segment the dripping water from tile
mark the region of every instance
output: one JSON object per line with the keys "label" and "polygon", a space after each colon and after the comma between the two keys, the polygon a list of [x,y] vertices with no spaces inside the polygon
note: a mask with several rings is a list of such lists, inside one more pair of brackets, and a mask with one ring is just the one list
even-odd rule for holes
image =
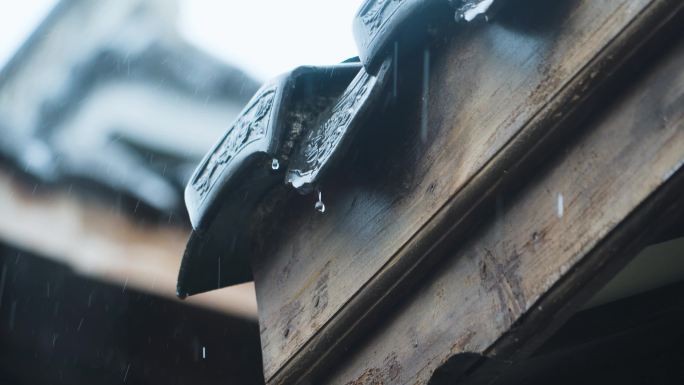
{"label": "dripping water from tile", "polygon": [[318,194],[318,199],[314,206],[316,211],[320,213],[324,213],[326,209],[325,205],[322,200],[322,192],[319,190],[317,190]]}

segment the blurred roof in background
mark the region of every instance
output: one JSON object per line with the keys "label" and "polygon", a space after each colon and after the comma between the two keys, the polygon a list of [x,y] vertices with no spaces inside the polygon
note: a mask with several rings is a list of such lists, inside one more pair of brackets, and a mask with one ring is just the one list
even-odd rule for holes
{"label": "blurred roof in background", "polygon": [[0,305],[0,382],[19,383],[208,383],[262,383],[255,292],[250,283],[180,302],[174,295],[179,263],[189,231],[183,200],[183,188],[195,165],[226,128],[257,89],[260,82],[241,69],[213,56],[185,40],[178,31],[179,9],[175,0],[60,0],[0,70]]}
{"label": "blurred roof in background", "polygon": [[[61,0],[0,72],[0,241],[66,265],[85,275],[169,297],[175,296],[175,279],[188,232],[183,196],[184,185],[199,160],[235,117],[260,84],[240,69],[214,57],[186,42],[177,32],[178,8],[176,2],[164,0]],[[249,317],[256,317],[256,304],[252,285],[247,285],[190,302]]]}
{"label": "blurred roof in background", "polygon": [[173,2],[158,0],[110,0],[97,2],[64,0],[56,7],[0,73],[0,126],[4,133],[0,141],[0,153],[20,170],[42,182],[83,181],[121,193],[136,206],[141,204],[164,213],[183,213],[182,188],[197,162],[258,87],[258,83],[239,69],[218,60],[184,42],[176,32],[177,8]]}

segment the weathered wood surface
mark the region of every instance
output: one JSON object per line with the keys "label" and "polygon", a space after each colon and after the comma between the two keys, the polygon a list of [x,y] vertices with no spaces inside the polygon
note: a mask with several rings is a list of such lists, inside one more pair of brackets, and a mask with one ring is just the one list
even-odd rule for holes
{"label": "weathered wood surface", "polygon": [[[620,100],[605,111],[582,123],[584,133],[576,140],[571,141],[522,186],[509,194],[503,190],[489,221],[449,257],[429,279],[397,309],[329,379],[332,384],[426,384],[435,369],[452,357],[465,353],[485,354],[495,357],[502,354],[507,361],[513,351],[505,345],[516,344],[521,348],[552,322],[533,323],[534,313],[550,313],[552,318],[558,318],[557,310],[565,305],[579,289],[568,290],[562,279],[572,284],[587,283],[613,258],[623,258],[624,248],[654,225],[682,214],[684,179],[684,51],[684,42],[679,42],[648,74],[634,79],[636,83]],[[678,212],[667,211],[671,204],[678,205]],[[522,332],[532,322],[534,330]],[[588,257],[596,258],[587,267]]]}
{"label": "weathered wood surface", "polygon": [[[389,127],[379,127],[380,135],[370,136],[356,157],[322,185],[327,211],[322,217],[313,210],[313,197],[293,198],[288,203],[287,220],[254,266],[259,308],[265,375],[271,382],[289,381],[310,368],[364,315],[365,307],[372,308],[413,265],[443,240],[442,236],[483,197],[523,151],[584,100],[631,49],[636,49],[654,26],[652,21],[680,5],[674,1],[627,0],[608,2],[582,1],[547,2],[533,1],[533,6],[501,11],[501,19],[491,24],[459,29],[450,40],[431,50],[427,141],[420,141],[420,94],[402,96],[407,107],[397,117],[387,117]],[[525,309],[522,303],[515,311]]]}

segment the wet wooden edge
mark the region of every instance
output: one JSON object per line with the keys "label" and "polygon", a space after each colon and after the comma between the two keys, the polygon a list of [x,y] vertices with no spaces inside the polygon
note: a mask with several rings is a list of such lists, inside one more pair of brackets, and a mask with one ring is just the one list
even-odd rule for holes
{"label": "wet wooden edge", "polygon": [[[682,182],[678,177],[682,172],[682,78],[679,72],[684,55],[682,41],[665,38],[670,41],[637,70],[620,77],[623,82],[609,93],[615,97],[575,125],[582,133],[568,141],[536,171],[521,180],[510,180],[483,213],[483,223],[459,241],[445,258],[398,304],[383,315],[382,321],[353,348],[353,355],[343,360],[333,374],[322,374],[333,384],[403,383],[416,384],[440,384],[466,380],[470,383],[489,383],[511,365],[531,354],[553,329],[564,321],[571,312],[609,278],[619,265],[605,271],[601,266],[626,261],[661,231],[655,227],[668,227],[670,222],[680,220],[676,237],[681,235]],[[593,287],[582,288],[579,297],[569,296],[546,301],[562,281],[581,288],[588,279],[594,282]],[[553,192],[562,192],[567,199],[567,211],[558,213]],[[586,269],[585,258],[596,263]],[[525,317],[539,311],[544,317]],[[557,311],[560,306],[568,306],[569,312]],[[503,340],[509,342],[508,349],[498,344]],[[552,208],[545,199],[554,197]]]}
{"label": "wet wooden edge", "polygon": [[598,91],[605,81],[619,72],[628,59],[637,54],[655,33],[666,26],[684,8],[684,4],[676,1],[660,0],[652,3],[640,14],[549,101],[497,154],[414,235],[346,304],[306,342],[304,346],[268,379],[269,384],[282,384],[302,381],[321,370],[348,346],[369,322],[403,290],[421,276],[444,252],[451,238],[470,224],[473,212],[485,201],[495,195],[501,182],[501,175],[506,171],[511,177],[524,159],[550,150],[544,144],[562,134],[568,120],[572,120],[588,102],[591,95]]}

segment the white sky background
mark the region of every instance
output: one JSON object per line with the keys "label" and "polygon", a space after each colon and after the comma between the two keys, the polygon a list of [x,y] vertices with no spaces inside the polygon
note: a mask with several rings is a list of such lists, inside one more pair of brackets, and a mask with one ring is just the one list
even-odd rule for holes
{"label": "white sky background", "polygon": [[[187,40],[215,56],[237,65],[260,79],[264,80],[302,64],[328,64],[335,63],[356,55],[351,28],[352,19],[362,0],[180,0],[179,30]],[[0,68],[4,65],[55,4],[57,0],[0,0]]]}
{"label": "white sky background", "polygon": [[252,74],[266,79],[301,64],[328,64],[335,63],[356,55],[357,51],[353,40],[351,26],[353,16],[360,5],[360,0],[200,0],[182,0],[180,12],[180,29],[187,39],[211,53],[239,65]]}
{"label": "white sky background", "polygon": [[48,13],[52,7],[56,4],[56,0],[21,0],[17,1],[9,0],[0,0],[0,67],[3,67],[15,52]]}

